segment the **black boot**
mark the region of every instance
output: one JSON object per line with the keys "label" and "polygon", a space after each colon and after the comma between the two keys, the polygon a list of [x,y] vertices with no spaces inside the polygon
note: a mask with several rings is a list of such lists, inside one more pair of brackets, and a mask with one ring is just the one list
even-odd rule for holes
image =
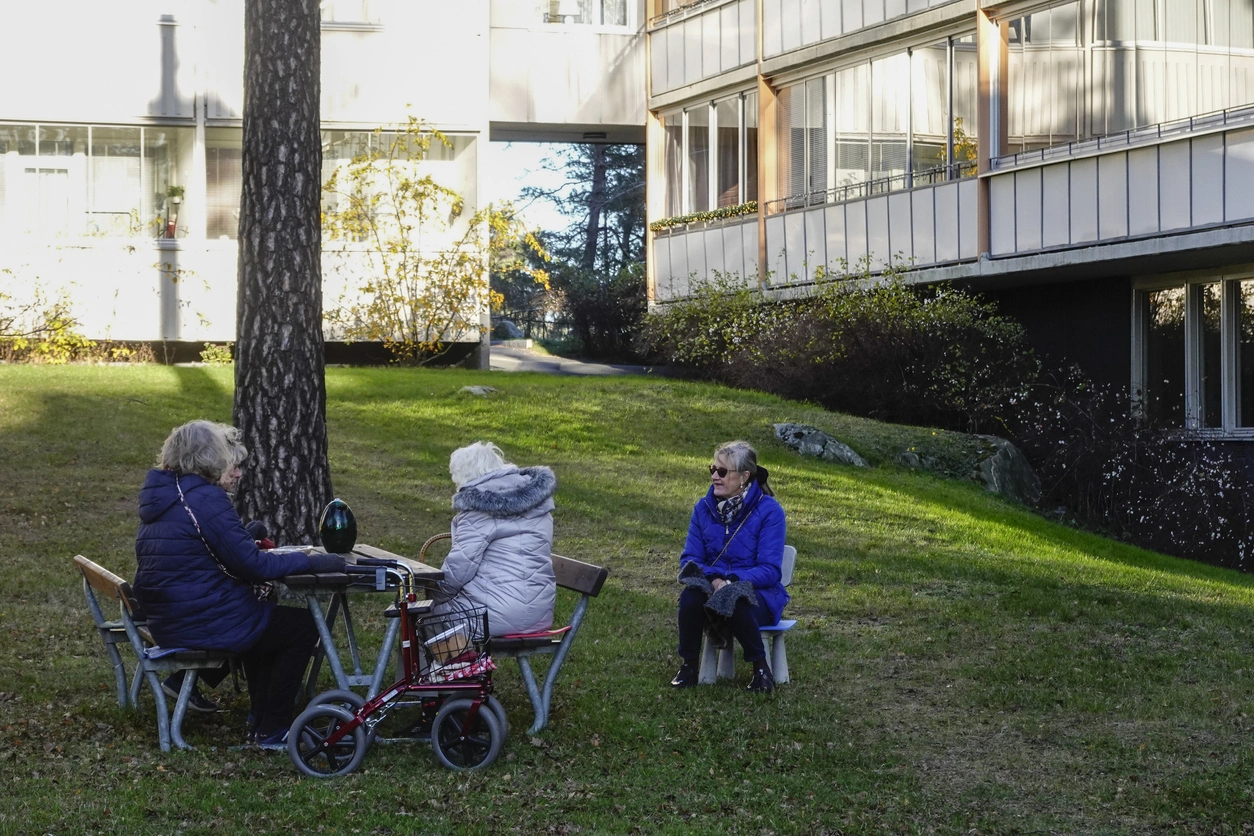
{"label": "black boot", "polygon": [[763,659],[755,663],[755,670],[751,681],[747,688],[748,691],[759,693],[771,693],[775,688],[775,681],[772,673],[769,667]]}
{"label": "black boot", "polygon": [[673,688],[684,688],[696,686],[698,683],[698,671],[694,662],[684,661],[680,669],[670,683]]}

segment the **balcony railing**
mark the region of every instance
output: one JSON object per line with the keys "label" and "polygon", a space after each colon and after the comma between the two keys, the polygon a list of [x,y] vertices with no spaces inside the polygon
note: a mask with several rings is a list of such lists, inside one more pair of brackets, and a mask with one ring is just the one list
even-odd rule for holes
{"label": "balcony railing", "polygon": [[684,19],[694,14],[698,14],[709,7],[723,3],[730,0],[694,0],[694,1],[670,10],[649,20],[649,29],[656,27],[670,24]]}
{"label": "balcony railing", "polygon": [[992,160],[993,170],[1012,168],[1027,164],[1052,161],[1119,147],[1124,147],[1187,135],[1196,132],[1245,124],[1254,123],[1254,105],[1245,105],[1238,107],[1144,126],[1113,134],[999,156]]}
{"label": "balcony railing", "polygon": [[976,174],[976,164],[972,162],[963,162],[919,171],[842,185],[829,189],[793,195],[767,202],[767,215],[821,205],[847,202],[872,196],[972,177]]}

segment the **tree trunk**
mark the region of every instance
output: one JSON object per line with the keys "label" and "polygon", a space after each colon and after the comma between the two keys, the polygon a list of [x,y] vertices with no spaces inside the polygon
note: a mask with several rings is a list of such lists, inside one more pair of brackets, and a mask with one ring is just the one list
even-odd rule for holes
{"label": "tree trunk", "polygon": [[242,517],[266,521],[272,538],[281,543],[316,543],[319,515],[332,495],[327,453],[320,255],[320,14],[318,0],[245,0],[245,81],[236,338],[234,419],[250,452],[236,499]]}
{"label": "tree trunk", "polygon": [[584,244],[580,265],[586,270],[595,269],[597,249],[603,213],[606,201],[607,159],[606,146],[602,144],[593,144],[592,149],[592,182],[588,200],[588,215],[584,238]]}

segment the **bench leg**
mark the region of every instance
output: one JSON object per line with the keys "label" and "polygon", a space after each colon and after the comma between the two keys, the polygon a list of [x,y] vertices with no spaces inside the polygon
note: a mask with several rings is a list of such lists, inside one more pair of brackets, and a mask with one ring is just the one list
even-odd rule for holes
{"label": "bench leg", "polygon": [[534,721],[527,734],[535,734],[547,724],[547,707],[543,700],[530,665],[528,656],[520,654],[517,658],[526,689],[534,710]]}
{"label": "bench leg", "polygon": [[789,672],[786,651],[786,632],[777,632],[768,634],[764,632],[763,637],[764,644],[769,640],[771,650],[770,654],[772,673],[777,684],[787,683],[789,679]]}
{"label": "bench leg", "polygon": [[143,672],[153,694],[156,708],[160,750],[164,752],[169,752],[171,747],[170,738],[170,723],[167,705],[160,681],[155,671],[150,670]]}
{"label": "bench leg", "polygon": [[134,674],[131,680],[129,692],[129,707],[135,711],[139,711],[139,694],[145,679],[142,662],[137,662],[135,668]]}
{"label": "bench leg", "polygon": [[717,678],[718,656],[719,651],[715,648],[708,635],[703,637],[702,653],[698,676],[698,683],[702,685],[714,684]]}
{"label": "bench leg", "polygon": [[735,665],[734,646],[718,650],[717,679],[734,679],[735,673]]}
{"label": "bench leg", "polygon": [[115,643],[111,641],[111,637],[106,637],[105,646],[110,657],[115,676],[118,703],[120,708],[126,708],[129,704],[129,692],[127,674],[125,665]]}
{"label": "bench leg", "polygon": [[179,695],[174,708],[173,718],[170,724],[170,736],[174,745],[181,749],[189,749],[194,748],[184,740],[182,733],[182,724],[186,714],[190,697],[194,690],[198,679],[198,670],[189,668],[185,672]]}

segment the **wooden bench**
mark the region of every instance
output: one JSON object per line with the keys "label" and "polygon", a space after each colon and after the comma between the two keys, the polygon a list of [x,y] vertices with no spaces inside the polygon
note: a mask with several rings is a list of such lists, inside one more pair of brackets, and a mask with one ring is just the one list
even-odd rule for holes
{"label": "wooden bench", "polygon": [[[776,684],[789,682],[789,672],[786,651],[786,635],[797,622],[790,619],[781,619],[778,624],[760,628],[761,637],[766,648],[769,662]],[[705,638],[698,677],[699,684],[712,684],[719,679],[729,679],[734,677],[734,646],[717,648],[707,634]],[[785,545],[781,569],[781,582],[786,588],[791,584],[796,558],[796,548],[790,545]]]}
{"label": "wooden bench", "polygon": [[[116,647],[121,641],[115,624],[119,624],[138,661],[136,670],[129,689],[129,705],[137,709],[139,691],[144,680],[148,683],[156,704],[160,749],[169,752],[172,743],[182,749],[193,748],[183,739],[182,726],[190,697],[196,686],[199,670],[219,669],[230,664],[236,656],[225,652],[159,647],[143,623],[129,582],[81,555],[73,559],[84,575],[89,604],[94,620],[99,612],[97,624],[113,662],[119,689],[119,703],[124,706],[125,671]],[[158,673],[171,673],[184,670],[183,683],[171,717]],[[117,603],[120,618],[115,621],[106,621],[100,603],[101,597]]]}
{"label": "wooden bench", "polygon": [[[490,653],[495,659],[512,658],[517,660],[534,712],[534,721],[527,733],[534,735],[547,725],[554,685],[569,651],[578,633],[591,598],[598,596],[608,575],[608,569],[558,555],[552,554],[553,567],[558,587],[577,592],[580,596],[567,626],[539,633],[492,636],[490,643]],[[553,655],[552,660],[546,673],[543,688],[539,688],[529,662],[532,655]],[[449,533],[430,538],[423,547],[419,560],[426,564],[426,552],[430,545],[438,540],[451,538]]]}

